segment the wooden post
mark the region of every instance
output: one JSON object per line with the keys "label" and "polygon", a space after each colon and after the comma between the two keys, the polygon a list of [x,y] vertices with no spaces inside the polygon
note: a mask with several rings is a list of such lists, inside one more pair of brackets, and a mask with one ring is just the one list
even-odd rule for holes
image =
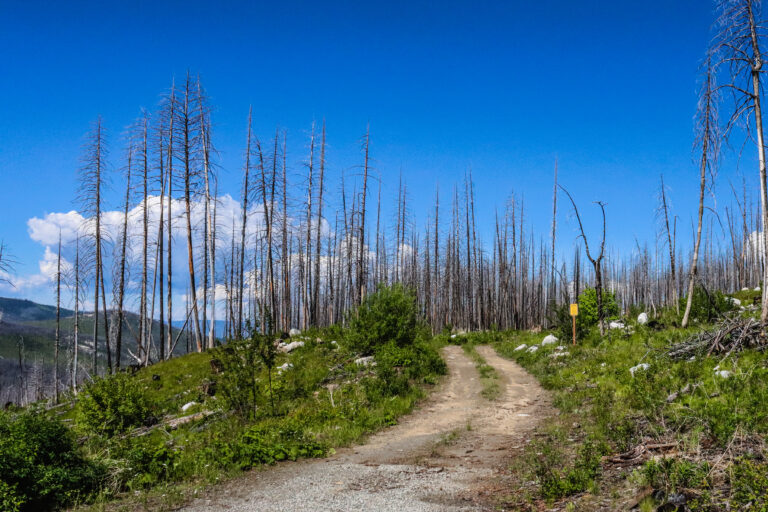
{"label": "wooden post", "polygon": [[578,315],[578,305],[579,304],[575,303],[574,304],[570,304],[570,314],[572,318],[573,332],[573,345],[576,345],[576,318]]}

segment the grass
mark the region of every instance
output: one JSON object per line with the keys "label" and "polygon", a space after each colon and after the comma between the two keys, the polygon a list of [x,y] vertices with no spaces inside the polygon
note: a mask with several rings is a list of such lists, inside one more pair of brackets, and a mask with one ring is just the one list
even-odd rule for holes
{"label": "grass", "polygon": [[[245,469],[288,459],[325,456],[337,448],[359,441],[372,432],[397,423],[397,419],[410,411],[441,373],[440,367],[429,366],[431,360],[410,360],[394,372],[382,358],[374,368],[353,364],[357,355],[327,342],[317,343],[315,338],[338,339],[318,332],[304,336],[305,346],[289,354],[279,354],[276,366],[289,362],[293,367],[280,373],[275,370],[271,376],[277,403],[273,414],[267,398],[267,370],[260,365],[257,372],[258,397],[254,417],[243,417],[228,411],[219,390],[226,373],[215,373],[211,361],[218,356],[216,351],[182,356],[142,369],[133,376],[154,405],[158,418],[178,417],[198,411],[213,411],[212,415],[176,428],[156,428],[137,438],[132,434],[110,439],[90,435],[84,445],[92,458],[107,458],[117,463],[112,477],[121,484],[105,490],[86,510],[123,510],[139,506],[160,510],[173,509],[209,485],[230,477]],[[432,354],[444,365],[436,354],[439,342],[423,344],[422,350]],[[179,409],[188,402],[197,402],[196,406],[185,413]],[[217,392],[212,396],[203,390],[212,385]],[[74,419],[77,430],[77,415],[70,411],[65,416]]]}
{"label": "grass", "polygon": [[[695,488],[698,494],[688,505],[692,511],[721,506],[734,495],[749,495],[744,478],[734,479],[731,457],[739,453],[738,445],[755,459],[752,471],[768,482],[768,459],[762,441],[768,432],[768,359],[762,351],[748,350],[726,358],[699,356],[692,360],[676,361],[668,357],[667,348],[701,328],[652,330],[644,326],[632,325],[633,332],[610,331],[603,339],[593,332],[576,346],[568,346],[566,356],[554,356],[559,351],[552,345],[539,347],[538,351],[514,350],[519,344],[538,345],[545,334],[507,333],[493,344],[499,354],[516,361],[533,374],[551,394],[560,414],[553,422],[559,432],[541,431],[538,439],[530,444],[527,468],[520,468],[519,480],[534,478],[538,490],[533,497],[519,498],[518,504],[539,500],[551,501],[586,491],[605,494],[627,485],[627,474],[601,482],[601,473],[610,469],[594,463],[601,455],[625,453],[639,445],[667,442],[675,443],[673,462],[638,467],[635,486],[649,485],[665,496]],[[732,372],[727,379],[716,374],[716,369]],[[629,369],[647,363],[648,369],[640,368],[632,374]],[[707,466],[714,460],[720,462],[716,471]],[[768,507],[764,497],[755,502]],[[748,501],[730,501],[744,506]]]}
{"label": "grass", "polygon": [[482,387],[483,388],[481,393],[483,397],[489,400],[495,400],[501,395],[500,376],[496,369],[489,365],[479,352],[477,352],[475,343],[470,342],[462,345],[464,351],[474,362],[477,370],[480,376]]}

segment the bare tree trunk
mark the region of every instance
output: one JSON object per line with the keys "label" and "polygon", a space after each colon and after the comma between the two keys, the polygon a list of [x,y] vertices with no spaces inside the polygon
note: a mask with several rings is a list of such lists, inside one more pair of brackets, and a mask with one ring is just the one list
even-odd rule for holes
{"label": "bare tree trunk", "polygon": [[[98,376],[98,331],[99,305],[101,277],[103,271],[101,255],[102,247],[101,224],[102,192],[105,168],[106,149],[105,144],[105,137],[101,117],[98,117],[88,137],[88,143],[83,160],[84,164],[81,170],[81,183],[80,198],[85,210],[94,220],[94,229],[93,233],[95,274],[94,285],[94,311],[93,334],[93,376]],[[104,311],[105,317],[108,312]],[[109,355],[109,346],[107,351]]]}
{"label": "bare tree trunk", "polygon": [[74,313],[74,337],[73,346],[72,369],[71,385],[73,393],[77,393],[77,389],[79,344],[79,312],[80,290],[80,239],[78,234],[76,241],[76,249],[74,273],[75,294]]}
{"label": "bare tree trunk", "polygon": [[148,137],[148,115],[145,111],[142,121],[142,180],[143,184],[142,205],[142,279],[140,297],[140,329],[139,346],[137,350],[137,355],[142,356],[142,352],[148,351],[149,335],[152,323],[150,320],[147,327],[148,319],[147,291],[148,269],[148,241],[149,237],[148,200],[149,158]]}
{"label": "bare tree trunk", "polygon": [[55,403],[59,403],[59,359],[60,337],[60,312],[61,290],[61,232],[59,232],[58,243],[57,263],[56,282],[56,320],[54,356],[54,397]]}
{"label": "bare tree trunk", "polygon": [[698,124],[700,132],[696,142],[701,144],[699,201],[696,236],[692,261],[689,272],[688,291],[686,306],[681,325],[684,329],[688,325],[698,267],[698,262],[703,222],[704,202],[707,169],[714,164],[712,156],[717,154],[717,148],[716,107],[714,103],[715,84],[713,71],[710,60],[708,58],[705,79],[699,104]]}
{"label": "bare tree trunk", "polygon": [[669,250],[671,281],[671,299],[675,305],[677,313],[679,314],[679,302],[677,294],[677,288],[676,284],[677,280],[676,272],[675,251],[675,244],[673,240],[672,230],[670,227],[668,207],[666,196],[666,191],[662,174],[661,179],[661,193],[662,211],[664,218],[665,228],[668,248]]}
{"label": "bare tree trunk", "polygon": [[119,274],[120,273],[118,289],[118,316],[116,333],[115,358],[115,368],[119,372],[121,364],[122,336],[122,328],[124,317],[124,311],[123,307],[125,292],[126,252],[127,248],[128,228],[128,215],[130,203],[131,179],[132,171],[132,162],[134,149],[131,145],[128,155],[128,165],[126,175],[126,188],[122,232],[120,266]]}
{"label": "bare tree trunk", "polygon": [[367,184],[369,171],[369,127],[364,138],[364,171],[360,219],[359,248],[358,266],[357,287],[360,293],[359,302],[361,305],[366,295],[366,275],[364,254],[365,248],[365,225],[367,188]]}
{"label": "bare tree trunk", "polygon": [[317,326],[319,322],[318,314],[319,300],[320,276],[321,238],[323,207],[324,177],[325,167],[326,131],[325,120],[323,122],[321,140],[320,169],[318,197],[317,222],[316,230],[315,253],[315,270],[314,272],[315,278],[312,296],[312,324]]}
{"label": "bare tree trunk", "polygon": [[188,73],[185,85],[181,127],[183,138],[184,186],[184,196],[186,215],[189,280],[190,284],[189,289],[193,319],[193,333],[198,352],[202,352],[203,346],[202,334],[200,328],[199,311],[197,297],[192,224],[191,216],[192,180],[196,171],[192,167],[192,161],[195,141],[194,140],[195,121],[191,112],[192,108],[190,104],[191,88],[190,77]]}
{"label": "bare tree trunk", "polygon": [[604,257],[606,223],[604,202],[596,201],[596,204],[600,207],[602,215],[602,237],[600,247],[600,251],[596,259],[591,255],[587,239],[583,227],[578,210],[573,199],[570,194],[563,186],[559,187],[565,192],[573,207],[579,225],[580,235],[584,242],[587,257],[594,267],[596,283],[595,287],[597,304],[598,322],[601,336],[605,336],[605,319],[602,292],[603,288],[602,275],[602,261]]}
{"label": "bare tree trunk", "polygon": [[244,269],[246,238],[248,199],[250,194],[249,181],[251,148],[252,134],[251,130],[252,124],[252,107],[249,109],[246,150],[242,202],[242,213],[238,277],[238,294],[237,317],[234,331],[236,338],[242,339],[243,303],[244,279]]}

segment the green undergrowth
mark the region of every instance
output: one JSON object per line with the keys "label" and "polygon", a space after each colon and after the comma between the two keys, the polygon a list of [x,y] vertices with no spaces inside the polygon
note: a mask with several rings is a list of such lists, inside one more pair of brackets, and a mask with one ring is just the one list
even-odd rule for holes
{"label": "green undergrowth", "polygon": [[[362,335],[354,329],[367,328],[350,321],[351,327],[307,331],[287,341],[302,341],[304,345],[287,354],[277,352],[272,359],[258,348],[274,341],[258,334],[200,354],[190,354],[144,368],[132,375],[125,373],[93,381],[63,408],[0,414],[0,431],[8,425],[24,434],[29,417],[44,423],[64,441],[60,459],[47,458],[49,439],[0,436],[0,459],[21,449],[42,454],[21,472],[0,461],[0,510],[46,510],[85,503],[94,510],[132,509],[137,506],[159,510],[175,508],[199,489],[250,468],[283,461],[330,455],[336,447],[348,445],[383,427],[394,425],[447,370],[439,354],[440,340],[433,340],[416,315],[415,303],[408,291],[387,289],[369,297],[364,305],[366,322],[378,323],[377,337],[365,337],[365,351],[358,345]],[[57,474],[64,473],[49,490],[50,477],[32,488],[30,475],[44,474],[54,462],[62,467]],[[41,502],[30,497],[56,495],[58,500]],[[402,315],[412,315],[415,320],[402,322]],[[397,313],[398,321],[387,317]]]}
{"label": "green undergrowth", "polygon": [[[594,328],[575,347],[569,343],[541,346],[545,333],[508,333],[492,344],[499,354],[516,361],[538,378],[542,385],[551,392],[559,413],[527,448],[527,462],[518,468],[521,480],[530,479],[536,482],[535,491],[518,492],[512,500],[519,505],[542,499],[550,501],[570,496],[596,494],[626,483],[629,472],[616,471],[621,482],[601,482],[601,476],[609,467],[601,464],[601,457],[629,452],[640,446],[664,444],[672,448],[651,453],[650,461],[638,467],[631,480],[636,487],[649,486],[655,490],[655,498],[660,504],[671,496],[685,496],[687,510],[717,510],[726,502],[743,507],[749,504],[763,504],[753,510],[768,510],[763,493],[768,479],[768,461],[763,446],[768,430],[768,358],[763,351],[747,350],[724,357],[700,355],[689,360],[673,360],[667,355],[670,345],[682,341],[706,325],[687,329],[648,327],[629,321],[627,328],[610,330],[602,339]],[[749,465],[733,462],[741,451],[751,457]]]}
{"label": "green undergrowth", "polygon": [[501,395],[500,376],[496,369],[489,365],[480,353],[476,349],[476,345],[471,342],[462,345],[462,349],[474,362],[480,377],[483,389],[481,393],[483,397],[489,400],[495,400]]}

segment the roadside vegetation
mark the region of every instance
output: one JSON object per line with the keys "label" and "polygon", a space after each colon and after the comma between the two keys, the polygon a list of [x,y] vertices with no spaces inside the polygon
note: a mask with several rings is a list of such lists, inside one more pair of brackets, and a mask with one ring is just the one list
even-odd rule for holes
{"label": "roadside vegetation", "polygon": [[[593,321],[582,316],[584,334],[574,347],[567,337],[554,344],[541,344],[544,333],[512,333],[488,336],[499,354],[517,361],[540,380],[551,393],[560,414],[537,434],[513,469],[517,484],[506,498],[508,505],[533,510],[541,503],[567,502],[572,509],[590,509],[609,501],[616,507],[637,506],[644,510],[730,510],[768,510],[768,451],[764,442],[768,429],[768,361],[761,345],[753,348],[738,347],[736,336],[723,341],[723,346],[700,345],[683,357],[672,355],[691,346],[692,340],[710,339],[710,333],[723,332],[723,325],[747,325],[756,314],[760,291],[745,291],[734,294],[743,307],[718,292],[703,300],[704,290],[696,290],[691,315],[694,327],[679,328],[680,319],[674,308],[659,310],[657,317],[643,324],[634,321],[639,311],[622,320],[601,338]],[[582,294],[582,311],[588,310],[595,293]]]}
{"label": "roadside vegetation", "polygon": [[246,469],[285,460],[326,456],[336,447],[347,445],[378,429],[395,424],[446,370],[429,332],[418,316],[414,296],[398,286],[380,289],[367,297],[357,312],[350,314],[349,327],[309,331],[285,341],[298,344],[288,354],[277,349],[274,338],[253,332],[251,336],[202,353],[189,354],[130,373],[97,379],[61,407],[46,410],[41,406],[0,414],[0,509],[13,512],[51,509],[89,503],[97,509],[109,508],[115,499],[157,508],[170,507],[194,493],[196,489]]}

